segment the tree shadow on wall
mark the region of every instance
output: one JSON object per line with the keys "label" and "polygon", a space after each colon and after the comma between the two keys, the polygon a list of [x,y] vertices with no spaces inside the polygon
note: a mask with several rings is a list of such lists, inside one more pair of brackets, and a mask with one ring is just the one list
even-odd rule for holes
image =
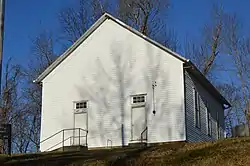
{"label": "tree shadow on wall", "polygon": [[[167,60],[165,56],[173,56],[171,55],[167,55],[167,53],[157,49],[157,52],[151,48],[155,46],[148,44],[147,50],[147,54],[146,58],[147,68],[144,72],[144,81],[147,87],[149,96],[149,101],[148,105],[149,113],[148,115],[151,131],[149,129],[149,134],[151,135],[151,139],[166,138],[167,137],[169,141],[174,140],[177,138],[183,138],[185,133],[184,132],[184,109],[183,105],[185,100],[179,103],[174,101],[176,96],[172,96],[180,87],[175,86],[175,82],[172,80],[173,76],[173,70],[170,70],[171,67],[176,67]],[[153,92],[152,87],[152,83],[156,80],[155,94],[155,98],[153,103],[152,92]],[[153,115],[153,107],[155,101],[155,107],[156,113],[157,114]],[[174,73],[178,75],[178,72]]]}
{"label": "tree shadow on wall", "polygon": [[[111,48],[111,52],[109,57],[100,56],[95,58],[95,63],[96,65],[94,71],[91,71],[90,77],[83,77],[84,86],[76,87],[80,94],[84,98],[88,98],[92,104],[89,105],[94,105],[96,112],[95,117],[93,117],[93,114],[89,114],[89,119],[95,119],[96,122],[95,131],[92,127],[90,135],[87,140],[91,139],[95,140],[97,144],[106,145],[107,138],[111,140],[116,137],[120,138],[119,143],[113,141],[113,143],[120,144],[124,144],[124,135],[127,133],[123,129],[124,120],[126,115],[125,116],[126,103],[128,103],[130,98],[127,94],[127,90],[130,86],[132,82],[133,75],[132,71],[134,67],[134,60],[133,55],[131,52],[130,47],[125,48],[118,44],[113,44]],[[105,64],[103,58],[109,58],[108,63]],[[110,131],[110,129],[115,129],[115,131]],[[128,54],[124,55],[125,51]],[[114,132],[116,135],[114,136]]]}
{"label": "tree shadow on wall", "polygon": [[[90,107],[93,106],[93,114],[89,114],[89,120],[92,120],[90,128],[91,128],[88,139],[88,142],[103,146],[107,145],[107,139],[113,140],[113,144],[125,145],[128,142],[131,134],[130,127],[131,129],[131,112],[125,112],[130,109],[130,95],[138,93],[137,89],[134,88],[140,86],[145,86],[144,90],[147,94],[147,100],[148,102],[146,107],[148,123],[150,123],[152,129],[161,128],[162,124],[156,122],[163,122],[168,124],[166,128],[159,130],[160,131],[164,130],[166,132],[154,133],[154,131],[149,131],[150,134],[157,134],[157,137],[165,137],[166,133],[171,140],[176,134],[176,129],[184,128],[183,124],[180,123],[179,115],[184,103],[172,103],[171,94],[175,92],[169,90],[173,85],[170,80],[168,66],[171,63],[165,63],[163,60],[163,56],[169,56],[161,50],[155,51],[156,50],[152,44],[146,44],[146,55],[139,55],[138,49],[128,42],[122,46],[122,43],[113,43],[110,49],[109,57],[101,55],[95,58],[95,62],[94,71],[89,71],[90,75],[83,77],[83,86],[76,86],[76,88],[82,98],[87,98],[90,102]],[[155,96],[156,106],[156,116],[152,116],[152,82],[157,80],[157,87],[155,91],[158,96]],[[169,121],[162,119],[169,117],[167,116],[174,117]],[[184,133],[184,129],[182,134],[181,131],[177,137],[183,137]],[[137,60],[139,60],[138,56],[143,56],[142,62]],[[123,128],[123,124],[126,124],[126,129]],[[171,126],[171,124],[179,124],[176,126]]]}

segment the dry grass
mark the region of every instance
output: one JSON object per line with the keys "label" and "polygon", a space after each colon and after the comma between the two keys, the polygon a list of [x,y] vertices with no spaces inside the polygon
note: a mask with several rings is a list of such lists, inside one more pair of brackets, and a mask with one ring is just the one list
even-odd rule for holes
{"label": "dry grass", "polygon": [[[136,165],[140,166],[153,165],[191,166],[195,165],[204,166],[218,166],[216,165],[225,166],[250,166],[250,138],[239,138],[235,139],[231,139],[223,140],[215,142],[193,143],[173,143],[164,145],[160,145],[144,149],[126,149],[104,150],[89,151],[84,153],[75,152],[73,153],[60,153],[42,154],[44,153],[36,154],[32,154],[9,157],[4,156],[0,157],[0,162],[4,162],[0,165],[30,165],[32,160],[32,165],[41,165],[45,162],[49,165],[61,165],[72,163],[76,165],[88,165],[92,166],[117,165],[121,166],[124,165]],[[58,163],[59,159],[62,162]],[[49,161],[53,162],[53,164],[48,162]]]}
{"label": "dry grass", "polygon": [[[217,166],[217,165],[224,166],[250,166],[250,138],[240,138],[236,139],[231,139],[223,140],[215,142],[195,143],[183,143],[180,145],[176,145],[172,144],[171,146],[167,145],[163,145],[154,147],[147,149],[143,152],[142,152],[137,156],[130,156],[130,158],[123,160],[124,165],[136,165],[140,166],[153,165],[158,166],[156,165],[183,166]],[[102,165],[108,165],[107,163],[103,162]],[[90,165],[94,164],[96,162],[91,162]]]}

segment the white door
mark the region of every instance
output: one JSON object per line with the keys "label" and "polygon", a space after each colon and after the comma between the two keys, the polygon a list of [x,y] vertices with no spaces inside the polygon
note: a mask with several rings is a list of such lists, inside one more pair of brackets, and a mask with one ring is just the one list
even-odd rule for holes
{"label": "white door", "polygon": [[146,116],[145,107],[143,106],[139,107],[133,107],[132,110],[132,141],[140,141],[141,139],[141,134],[146,128]]}
{"label": "white door", "polygon": [[74,116],[74,126],[75,130],[74,131],[74,135],[73,144],[76,145],[86,145],[86,140],[87,140],[86,136],[87,132],[86,134],[87,128],[87,112],[82,112],[80,113],[75,113]]}

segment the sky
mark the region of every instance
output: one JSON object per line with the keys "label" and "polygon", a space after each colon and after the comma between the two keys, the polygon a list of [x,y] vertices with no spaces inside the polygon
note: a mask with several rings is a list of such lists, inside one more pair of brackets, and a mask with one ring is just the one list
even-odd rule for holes
{"label": "sky", "polygon": [[[63,8],[73,4],[77,0],[6,0],[5,17],[4,51],[3,54],[5,63],[10,56],[14,61],[14,62],[22,64],[24,67],[29,61],[30,50],[31,44],[31,39],[38,35],[41,31],[48,30],[58,34],[59,28],[57,17],[58,12]],[[199,38],[204,24],[208,22],[211,12],[212,4],[217,0],[171,0],[169,13],[166,20],[168,21],[171,27],[176,32],[181,45],[187,36],[193,39]],[[226,12],[237,13],[248,29],[250,27],[249,12],[250,0],[221,0],[220,2],[222,3]]]}

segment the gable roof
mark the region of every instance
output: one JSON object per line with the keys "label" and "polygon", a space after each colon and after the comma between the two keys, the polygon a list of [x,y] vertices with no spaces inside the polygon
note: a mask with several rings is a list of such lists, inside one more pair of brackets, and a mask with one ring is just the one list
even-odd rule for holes
{"label": "gable roof", "polygon": [[227,105],[230,106],[229,102],[222,96],[212,84],[208,81],[204,75],[200,73],[200,72],[190,60],[183,57],[169,49],[157,42],[144,35],[140,32],[124,23],[111,15],[107,13],[105,13],[77,40],[74,44],[70,47],[60,56],[43,72],[32,82],[37,83],[39,83],[59,65],[65,59],[80,45],[106,20],[109,19],[113,21],[131,32],[149,42],[159,48],[167,52],[171,55],[185,63],[194,66],[194,70],[199,73],[199,79],[204,80],[201,82],[205,82],[206,87],[213,91],[214,93],[217,97],[222,103]]}
{"label": "gable roof", "polygon": [[189,62],[185,63],[184,62],[184,67],[186,71],[192,74],[200,84],[208,90],[208,94],[209,93],[222,104],[222,107],[226,109],[231,107],[231,105],[220,93],[213,85],[199,70],[190,60]]}
{"label": "gable roof", "polygon": [[102,23],[108,19],[109,19],[115,22],[121,26],[129,30],[130,31],[146,40],[152,44],[160,48],[169,53],[180,60],[184,62],[190,61],[185,58],[181,56],[167,48],[153,40],[131,27],[122,22],[111,15],[107,13],[106,13],[99,18],[83,35],[70,47],[60,56],[41,74],[38,77],[34,82],[38,83],[40,82],[51,72],[65,59],[81,44],[99,27]]}

